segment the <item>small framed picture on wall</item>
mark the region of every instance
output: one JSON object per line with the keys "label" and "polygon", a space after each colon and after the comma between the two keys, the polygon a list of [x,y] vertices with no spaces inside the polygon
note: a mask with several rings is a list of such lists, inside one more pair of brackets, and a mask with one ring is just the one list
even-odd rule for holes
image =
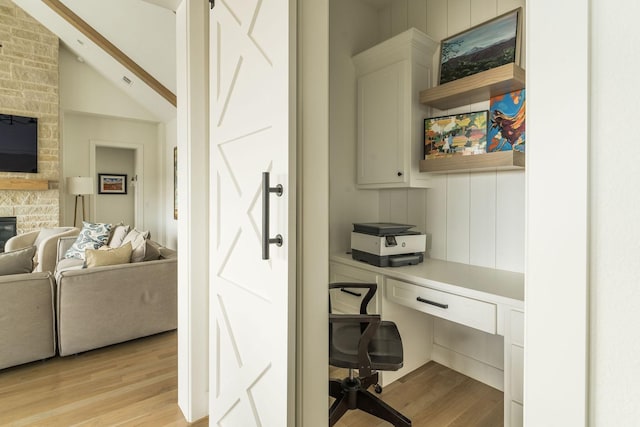
{"label": "small framed picture on wall", "polygon": [[98,174],[98,194],[127,194],[127,174]]}

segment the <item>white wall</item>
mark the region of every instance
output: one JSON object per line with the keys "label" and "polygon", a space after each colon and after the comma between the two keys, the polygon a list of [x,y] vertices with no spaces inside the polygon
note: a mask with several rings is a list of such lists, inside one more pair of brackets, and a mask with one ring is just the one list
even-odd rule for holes
{"label": "white wall", "polygon": [[122,221],[125,224],[135,224],[135,186],[132,186],[131,180],[135,173],[135,151],[131,149],[104,147],[97,147],[96,152],[96,173],[126,175],[127,179],[127,194],[95,194],[95,202],[96,210],[94,218],[96,222],[109,223],[115,224]]}
{"label": "white wall", "polygon": [[[89,176],[90,168],[90,141],[113,142],[118,143],[141,144],[144,148],[144,176],[138,178],[144,182],[144,192],[141,196],[144,212],[143,223],[136,226],[150,231],[154,237],[163,235],[161,216],[157,213],[166,209],[163,198],[158,197],[163,174],[163,165],[158,162],[158,151],[165,148],[158,143],[158,127],[155,123],[103,117],[91,115],[72,113],[65,113],[63,117],[62,148],[63,176]],[[73,205],[74,197],[61,191],[64,206],[63,225],[70,225],[73,221]],[[91,220],[95,220],[97,214],[88,207],[87,214]],[[97,186],[97,176],[93,176],[95,181]],[[96,196],[89,196],[90,200]]]}
{"label": "white wall", "polygon": [[177,229],[178,225],[177,220],[173,217],[174,201],[174,148],[178,146],[177,137],[177,126],[176,119],[166,123],[165,132],[166,140],[164,156],[165,171],[164,178],[164,187],[161,193],[164,198],[165,209],[168,213],[165,217],[165,245],[170,248],[177,249],[178,233]]}
{"label": "white wall", "polygon": [[329,111],[330,179],[330,252],[347,251],[350,247],[350,234],[353,222],[378,222],[378,192],[357,190],[355,185],[356,175],[356,84],[355,69],[350,57],[380,42],[377,25],[377,13],[375,9],[359,1],[330,0],[329,6],[330,15],[329,60],[330,67],[329,96],[330,107]]}
{"label": "white wall", "polygon": [[151,121],[159,121],[153,114],[126,94],[123,90],[107,80],[88,64],[79,62],[74,54],[62,44],[59,53],[60,81],[60,106],[63,111],[69,111],[98,114],[108,116]]}
{"label": "white wall", "polygon": [[[173,159],[172,148],[177,144],[176,123],[174,119],[164,123],[158,118],[87,64],[79,62],[73,54],[63,45],[60,50],[60,107],[62,111],[61,120],[61,159],[62,177],[89,174],[89,140],[95,140],[143,144],[145,157],[144,170],[144,192],[141,201],[144,213],[144,229],[151,229],[154,239],[172,248],[177,248],[177,230],[173,215]],[[73,223],[73,198],[64,192],[64,182],[61,181],[61,224],[67,225]],[[91,219],[90,209],[87,205],[88,214]]]}
{"label": "white wall", "polygon": [[638,332],[640,299],[638,280],[640,276],[640,225],[636,219],[640,216],[640,200],[638,193],[640,146],[633,134],[633,127],[622,124],[618,118],[621,111],[635,114],[638,110],[637,71],[640,66],[640,57],[637,50],[628,48],[640,44],[640,33],[637,28],[637,18],[640,13],[640,4],[635,0],[609,0],[605,2],[591,0],[591,96],[589,160],[590,170],[590,246],[589,257],[590,291],[590,417],[589,426],[637,425],[640,414],[638,399],[640,392],[640,364],[637,356],[640,352],[640,336]]}

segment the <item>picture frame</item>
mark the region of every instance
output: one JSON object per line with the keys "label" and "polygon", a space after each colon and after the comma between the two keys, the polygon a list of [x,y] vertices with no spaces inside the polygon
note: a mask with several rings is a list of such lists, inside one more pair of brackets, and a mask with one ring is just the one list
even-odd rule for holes
{"label": "picture frame", "polygon": [[442,40],[440,46],[439,77],[439,84],[443,84],[484,71],[510,63],[520,65],[522,17],[522,8],[518,8]]}
{"label": "picture frame", "polygon": [[459,155],[473,155],[486,153],[488,117],[488,109],[469,113],[465,113],[429,118],[424,119],[424,158],[429,159]]}
{"label": "picture frame", "polygon": [[98,194],[118,194],[127,195],[127,174],[98,174]]}
{"label": "picture frame", "polygon": [[177,170],[177,147],[174,147],[173,152],[173,172],[174,194],[174,210],[173,214],[174,220],[178,220],[178,193]]}
{"label": "picture frame", "polygon": [[490,98],[489,121],[487,135],[487,152],[504,151],[516,150],[515,151],[525,152],[526,132],[526,89],[520,90],[500,95]]}

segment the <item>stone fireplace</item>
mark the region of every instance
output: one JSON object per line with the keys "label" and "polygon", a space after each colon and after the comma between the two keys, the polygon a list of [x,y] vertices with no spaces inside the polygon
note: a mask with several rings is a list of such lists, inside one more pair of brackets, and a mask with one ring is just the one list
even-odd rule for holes
{"label": "stone fireplace", "polygon": [[12,114],[38,118],[38,174],[0,172],[0,179],[31,180],[45,180],[49,182],[49,189],[38,190],[18,189],[0,189],[0,217],[17,217],[17,232],[21,233],[41,228],[58,226],[60,219],[58,182],[60,178],[59,145],[59,81],[58,58],[59,42],[56,36],[9,0],[0,0],[0,32],[3,36],[0,42],[0,92],[2,96],[0,112],[4,114]]}

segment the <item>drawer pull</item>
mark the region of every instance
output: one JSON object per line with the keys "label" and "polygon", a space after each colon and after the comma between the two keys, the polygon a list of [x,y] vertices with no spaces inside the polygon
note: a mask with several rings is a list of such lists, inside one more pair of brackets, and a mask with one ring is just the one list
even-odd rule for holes
{"label": "drawer pull", "polygon": [[345,293],[358,297],[361,297],[362,295],[361,293],[355,292],[347,289],[341,288],[340,290]]}
{"label": "drawer pull", "polygon": [[448,309],[448,304],[444,304],[432,301],[419,297],[417,297],[417,301],[435,306],[445,309]]}

